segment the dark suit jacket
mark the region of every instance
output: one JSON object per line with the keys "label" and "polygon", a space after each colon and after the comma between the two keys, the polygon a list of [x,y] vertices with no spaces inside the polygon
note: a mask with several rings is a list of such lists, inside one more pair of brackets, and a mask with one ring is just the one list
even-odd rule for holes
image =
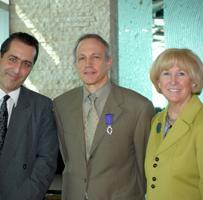
{"label": "dark suit jacket", "polygon": [[[63,181],[62,190],[63,200],[80,200],[84,199],[86,190],[89,200],[144,200],[145,189],[144,166],[144,156],[149,133],[151,119],[154,113],[153,107],[150,101],[133,91],[113,85],[111,92],[104,107],[103,112],[100,118],[96,131],[90,154],[90,159],[86,163],[85,152],[85,143],[83,123],[83,113],[82,108],[83,92],[82,88],[73,89],[54,100],[54,110],[56,115],[59,131],[60,145],[63,159],[65,164],[65,168],[63,174]],[[109,113],[113,115],[113,125],[112,123],[113,132],[111,136],[106,133],[105,114]]]}
{"label": "dark suit jacket", "polygon": [[52,101],[46,97],[36,93],[23,87],[22,86],[20,93],[17,106],[13,109],[3,149],[0,158],[0,200],[42,200],[53,178],[55,172],[58,149],[57,135],[55,123],[52,111]]}

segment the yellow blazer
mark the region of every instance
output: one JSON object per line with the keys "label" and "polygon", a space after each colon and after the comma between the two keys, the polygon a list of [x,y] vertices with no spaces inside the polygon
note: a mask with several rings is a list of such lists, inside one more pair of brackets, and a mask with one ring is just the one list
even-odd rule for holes
{"label": "yellow blazer", "polygon": [[164,139],[163,134],[167,109],[167,108],[155,116],[152,122],[151,132],[147,148],[145,163],[145,170],[147,181],[147,191],[146,200],[203,200],[203,106],[198,97],[195,94],[187,104],[182,112]]}

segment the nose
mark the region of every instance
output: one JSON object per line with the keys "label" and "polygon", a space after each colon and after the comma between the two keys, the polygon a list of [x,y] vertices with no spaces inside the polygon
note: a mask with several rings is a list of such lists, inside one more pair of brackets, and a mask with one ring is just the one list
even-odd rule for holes
{"label": "nose", "polygon": [[86,59],[86,66],[91,66],[92,64],[92,58],[90,57]]}
{"label": "nose", "polygon": [[177,76],[174,74],[171,75],[171,81],[170,79],[171,83],[172,84],[174,84],[172,85],[176,84],[177,80]]}
{"label": "nose", "polygon": [[14,67],[14,71],[13,69],[14,73],[18,74],[19,73],[21,69],[22,63],[23,62],[20,61],[16,62],[16,63]]}

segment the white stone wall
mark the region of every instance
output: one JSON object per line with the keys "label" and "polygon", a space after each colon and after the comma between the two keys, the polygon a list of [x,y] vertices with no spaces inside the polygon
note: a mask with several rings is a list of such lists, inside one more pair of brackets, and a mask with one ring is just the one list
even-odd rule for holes
{"label": "white stone wall", "polygon": [[35,65],[31,74],[26,82],[26,86],[41,93],[53,98],[68,90],[69,90],[81,84],[74,68],[72,52],[76,41],[82,34],[92,32],[101,34],[107,41],[115,40],[116,35],[114,29],[116,21],[114,18],[116,17],[114,0],[88,0],[36,0],[32,1],[28,0],[10,0],[10,32],[22,31],[30,33],[36,37],[40,42],[40,51],[38,60]]}

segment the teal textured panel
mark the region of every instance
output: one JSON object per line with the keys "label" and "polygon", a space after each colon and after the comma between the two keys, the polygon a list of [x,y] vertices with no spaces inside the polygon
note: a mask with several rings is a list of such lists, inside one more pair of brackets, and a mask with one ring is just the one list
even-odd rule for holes
{"label": "teal textured panel", "polygon": [[[165,0],[164,3],[164,8],[165,30],[165,37],[166,45],[167,47],[188,48],[192,49],[203,61],[203,0],[191,0]],[[202,93],[201,98],[203,101],[203,95]]]}
{"label": "teal textured panel", "polygon": [[119,42],[119,66],[118,79],[119,85],[130,88],[137,91],[150,99],[152,95],[151,88],[151,83],[149,79],[149,68],[151,64],[152,60],[151,47],[152,49],[152,33],[151,29],[152,25],[152,0],[118,0],[118,14],[119,36],[118,34]]}
{"label": "teal textured panel", "polygon": [[1,22],[0,29],[0,43],[1,45],[3,41],[8,37],[9,33],[9,12],[6,10],[0,8],[0,24]]}

